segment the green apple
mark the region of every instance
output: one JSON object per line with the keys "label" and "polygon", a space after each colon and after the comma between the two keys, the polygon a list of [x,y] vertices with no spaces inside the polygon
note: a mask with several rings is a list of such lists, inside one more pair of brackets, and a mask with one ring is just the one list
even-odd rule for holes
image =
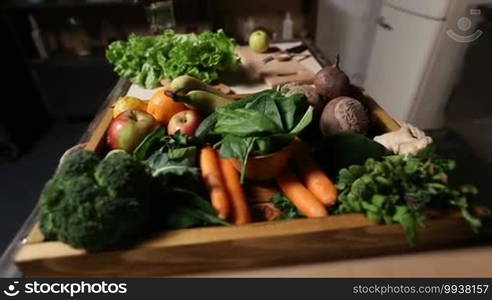
{"label": "green apple", "polygon": [[269,47],[269,38],[266,32],[262,31],[263,30],[259,30],[252,33],[249,38],[249,45],[252,50],[259,53],[265,52]]}

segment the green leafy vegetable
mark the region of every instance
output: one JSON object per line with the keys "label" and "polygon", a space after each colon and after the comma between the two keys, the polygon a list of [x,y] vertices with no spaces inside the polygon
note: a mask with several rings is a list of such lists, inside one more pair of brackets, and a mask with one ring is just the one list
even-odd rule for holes
{"label": "green leafy vegetable", "polygon": [[313,108],[308,105],[306,97],[301,94],[294,94],[288,97],[284,96],[281,92],[273,90],[266,90],[250,96],[225,107],[219,109],[209,117],[206,127],[200,133],[202,137],[214,125],[212,133],[221,135],[220,150],[221,156],[235,158],[242,162],[241,178],[243,178],[247,160],[250,155],[264,155],[278,151],[289,144],[295,136],[311,123],[313,115]]}
{"label": "green leafy vegetable", "polygon": [[132,34],[127,41],[117,41],[110,44],[106,52],[106,57],[115,67],[115,71],[121,76],[129,78],[134,83],[149,88],[158,87],[161,79],[172,79],[178,76],[187,74],[206,82],[215,81],[223,72],[234,70],[239,64],[239,60],[235,52],[237,45],[233,39],[227,37],[223,31],[219,29],[216,33],[210,32],[204,32],[200,34],[176,34],[171,29],[160,35],[152,36],[137,36]]}
{"label": "green leafy vegetable", "polygon": [[202,192],[202,186],[198,176],[199,172],[197,164],[197,152],[202,143],[199,139],[179,133],[179,132],[171,136],[164,136],[162,139],[153,141],[153,147],[161,146],[160,148],[150,155],[146,161],[151,173],[156,179],[160,181],[162,185],[177,188],[185,188],[198,193]]}
{"label": "green leafy vegetable", "polygon": [[187,173],[190,173],[196,175],[198,174],[198,168],[194,167],[196,159],[197,148],[194,146],[191,147],[183,148],[170,151],[166,152],[157,151],[148,159],[147,163],[151,169],[153,177],[164,176],[170,174],[175,174],[181,176]]}
{"label": "green leafy vegetable", "polygon": [[285,195],[279,194],[274,195],[271,200],[275,207],[279,209],[282,213],[280,217],[280,219],[288,219],[301,218],[305,216],[291,203],[291,202]]}
{"label": "green leafy vegetable", "polygon": [[335,178],[336,176],[342,168],[346,168],[352,165],[358,165],[363,164],[367,159],[372,158],[379,160],[384,156],[390,154],[386,148],[380,144],[360,134],[352,133],[341,133],[323,137],[320,141],[315,149],[314,155],[316,160],[326,173]]}
{"label": "green leafy vegetable", "polygon": [[146,162],[150,170],[153,177],[159,182],[163,188],[160,192],[166,201],[162,201],[156,211],[157,218],[163,221],[166,228],[187,228],[192,226],[213,224],[222,225],[228,224],[217,217],[215,211],[209,202],[201,196],[206,194],[199,178],[199,170],[197,164],[197,154],[201,140],[179,133],[170,136],[166,136],[158,141],[154,141],[154,146],[158,145],[162,147],[150,155]]}
{"label": "green leafy vegetable", "polygon": [[372,158],[367,159],[363,165],[354,165],[340,170],[337,185],[339,192],[339,203],[335,213],[345,213],[356,212],[365,213],[369,218],[378,222],[387,224],[398,223],[404,228],[409,244],[415,245],[417,238],[417,228],[424,225],[424,212],[426,208],[437,209],[457,207],[462,211],[463,216],[470,224],[473,229],[477,230],[481,225],[480,220],[472,216],[468,211],[468,198],[476,194],[478,190],[471,186],[451,187],[447,182],[447,175],[454,167],[454,162],[440,158],[432,150],[428,149],[416,155],[395,155],[387,156],[378,161]]}
{"label": "green leafy vegetable", "polygon": [[[74,247],[97,251],[128,243],[142,236],[149,229],[152,203],[153,180],[144,165],[125,152],[117,150],[109,153],[103,160],[97,159],[93,153],[86,151],[81,151],[71,155],[63,164],[60,170],[46,185],[41,196],[41,219],[40,228],[47,238],[60,240]],[[80,171],[77,175],[71,171],[76,169]]]}
{"label": "green leafy vegetable", "polygon": [[241,137],[245,137],[257,134],[270,134],[280,132],[282,127],[279,127],[270,116],[263,111],[261,111],[254,109],[243,109],[245,108],[233,109],[223,108],[221,109],[217,109],[217,117],[218,121],[215,127],[214,133],[223,134],[223,135],[230,134]]}
{"label": "green leafy vegetable", "polygon": [[164,217],[166,227],[171,228],[188,228],[193,226],[210,224],[225,225],[229,225],[229,223],[224,221],[217,217],[215,212],[210,203],[197,194],[184,189],[178,189],[174,188],[167,194],[167,198],[170,199],[169,205],[167,211],[170,213]]}
{"label": "green leafy vegetable", "polygon": [[[195,136],[199,138],[204,138],[215,133],[213,131],[217,122],[217,113],[215,112],[206,117],[200,124],[195,133]],[[252,101],[251,97],[259,97],[263,94],[268,95],[272,92],[269,90],[265,90],[254,95],[237,100],[228,105],[227,104],[227,108],[232,109],[241,108],[245,108],[246,105]]]}
{"label": "green leafy vegetable", "polygon": [[152,133],[145,137],[145,138],[140,144],[134,151],[134,155],[137,159],[142,160],[146,159],[160,147],[160,142],[163,141],[166,133],[165,127],[157,127]]}
{"label": "green leafy vegetable", "polygon": [[195,132],[195,137],[202,138],[204,138],[212,132],[216,124],[217,119],[215,113],[211,113],[213,114],[208,115],[200,124],[196,131]]}
{"label": "green leafy vegetable", "polygon": [[[172,136],[163,136],[163,130],[156,130],[138,147],[133,156],[122,150],[112,150],[102,160],[90,151],[80,151],[67,158],[56,175],[48,181],[41,195],[41,219],[40,226],[42,231],[48,239],[59,240],[69,244],[74,247],[96,251],[109,249],[128,244],[155,230],[213,224],[223,225],[227,223],[217,218],[211,205],[203,196],[204,192],[202,184],[198,178],[198,171],[196,158],[199,140],[178,133]],[[151,149],[158,148],[151,154]]]}

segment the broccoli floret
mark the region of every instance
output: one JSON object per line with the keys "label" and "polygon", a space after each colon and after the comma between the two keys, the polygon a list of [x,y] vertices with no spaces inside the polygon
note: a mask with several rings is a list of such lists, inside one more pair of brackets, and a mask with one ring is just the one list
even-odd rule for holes
{"label": "broccoli floret", "polygon": [[101,162],[97,167],[95,171],[95,177],[98,184],[107,188],[110,195],[113,196],[134,196],[147,197],[147,195],[141,193],[149,191],[149,183],[152,179],[145,165],[140,163],[136,163],[135,159],[129,154],[121,150],[116,150],[109,153]]}
{"label": "broccoli floret", "polygon": [[46,238],[51,239],[56,239],[57,237],[58,231],[61,226],[61,220],[60,220],[64,213],[58,211],[64,206],[65,193],[62,185],[55,177],[47,182],[42,192],[41,196],[40,205],[40,229],[44,234]]}
{"label": "broccoli floret", "polygon": [[77,177],[83,174],[92,174],[94,171],[100,160],[97,155],[90,151],[82,150],[68,156],[63,163],[57,174],[57,178],[58,177],[67,179],[73,177]]}
{"label": "broccoli floret", "polygon": [[[83,248],[95,251],[107,249],[130,241],[144,233],[150,222],[149,217],[151,213],[149,181],[144,180],[150,177],[144,165],[126,153],[116,152],[111,154],[94,166],[79,165],[79,170],[85,170],[78,174],[59,173],[46,184],[41,197],[41,229],[47,238],[60,240],[77,248]],[[92,164],[92,160],[88,160],[85,164]]]}
{"label": "broccoli floret", "polygon": [[116,198],[102,195],[95,198],[92,203],[84,203],[77,208],[73,207],[70,209],[71,217],[67,219],[65,226],[58,236],[59,240],[69,244],[77,248],[83,248],[94,251],[107,249],[132,240],[142,234],[147,226],[149,213],[148,208],[145,203],[136,198]]}

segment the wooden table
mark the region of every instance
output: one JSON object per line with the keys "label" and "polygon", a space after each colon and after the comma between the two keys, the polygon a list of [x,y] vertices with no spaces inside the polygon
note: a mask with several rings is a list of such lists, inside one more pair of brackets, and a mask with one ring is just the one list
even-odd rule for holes
{"label": "wooden table", "polygon": [[[251,270],[232,271],[203,274],[188,274],[192,276],[249,277],[350,277],[354,276],[373,277],[399,277],[404,276],[413,277],[431,276],[446,277],[457,277],[492,276],[492,246],[484,245],[471,248],[461,248],[428,252],[422,252],[399,255],[386,256],[303,265],[275,267]],[[12,242],[0,259],[0,276],[18,276],[22,275],[13,263],[13,258],[26,235],[38,221],[39,208],[37,204],[33,211]],[[141,89],[131,84],[128,80],[120,79],[103,104],[100,111],[91,123],[87,131],[81,138],[81,143],[87,140],[103,115],[103,111],[116,99],[120,96],[128,94],[145,98],[149,97],[152,91]],[[313,57],[304,62],[308,68],[314,72],[327,62],[316,49],[307,43]],[[234,87],[240,93],[250,92],[254,89],[262,89],[262,86],[244,87]],[[284,47],[291,47],[287,43]]]}

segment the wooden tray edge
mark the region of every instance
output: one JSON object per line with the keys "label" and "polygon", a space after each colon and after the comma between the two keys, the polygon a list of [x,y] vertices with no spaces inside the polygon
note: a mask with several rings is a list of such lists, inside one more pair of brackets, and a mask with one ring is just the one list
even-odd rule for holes
{"label": "wooden tray edge", "polygon": [[[419,231],[419,240],[416,248],[408,246],[402,227],[397,224],[391,225],[377,225],[360,228],[329,230],[276,236],[252,237],[232,240],[219,240],[198,245],[189,245],[185,244],[168,247],[162,247],[155,245],[151,247],[141,247],[110,252],[88,253],[82,250],[74,250],[61,243],[44,243],[26,246],[15,260],[27,277],[42,277],[46,276],[61,277],[67,276],[76,277],[84,276],[91,277],[122,277],[174,276],[181,274],[211,271],[303,263],[411,252],[433,249],[444,246],[468,244],[475,239],[474,234],[464,220],[456,218],[441,219],[429,220],[425,229]],[[29,254],[49,251],[49,256],[34,256]],[[60,256],[59,251],[70,251],[69,255]]]}

